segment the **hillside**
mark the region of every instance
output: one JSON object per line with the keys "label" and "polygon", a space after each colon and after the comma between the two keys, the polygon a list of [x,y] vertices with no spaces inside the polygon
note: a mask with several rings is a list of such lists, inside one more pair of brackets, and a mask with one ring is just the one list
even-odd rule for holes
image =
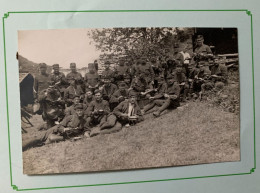
{"label": "hillside", "polygon": [[[24,173],[29,174],[85,172],[96,171],[147,168],[166,166],[175,166],[196,164],[220,162],[235,161],[240,161],[240,152],[239,115],[234,113],[226,112],[219,108],[211,105],[207,102],[189,102],[181,108],[171,111],[165,112],[163,116],[155,119],[151,114],[145,115],[145,121],[133,127],[125,128],[119,132],[113,134],[101,135],[91,138],[86,138],[76,141],[67,141],[54,144],[50,144],[40,147],[33,148],[23,152]],[[32,120],[35,127],[27,128],[28,133],[23,134],[23,142],[39,134],[35,128],[41,121],[41,116],[35,116]]]}

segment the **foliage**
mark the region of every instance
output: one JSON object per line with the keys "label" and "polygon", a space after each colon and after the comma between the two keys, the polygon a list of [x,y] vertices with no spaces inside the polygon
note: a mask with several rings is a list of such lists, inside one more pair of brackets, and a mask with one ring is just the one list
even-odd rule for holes
{"label": "foliage", "polygon": [[168,53],[172,51],[174,43],[182,42],[189,38],[189,28],[185,28],[186,30],[183,29],[166,27],[158,28],[153,27],[151,28],[110,28],[94,29],[87,34],[93,39],[97,49],[104,53],[100,58],[108,58],[112,59],[124,57],[129,58],[144,57],[149,58],[153,56],[160,56],[170,54]]}

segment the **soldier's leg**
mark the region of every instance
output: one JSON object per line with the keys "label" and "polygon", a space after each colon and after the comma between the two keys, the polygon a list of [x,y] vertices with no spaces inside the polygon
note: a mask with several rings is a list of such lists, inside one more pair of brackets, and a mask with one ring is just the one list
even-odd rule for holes
{"label": "soldier's leg", "polygon": [[144,110],[144,113],[148,111],[154,107],[155,105],[155,101],[153,101],[149,103],[145,106],[144,107],[143,112]]}
{"label": "soldier's leg", "polygon": [[100,118],[99,126],[101,127],[107,120],[107,115],[104,115],[101,117]]}
{"label": "soldier's leg", "polygon": [[158,104],[162,104],[159,108],[155,113],[152,114],[157,117],[160,116],[161,113],[170,106],[171,102],[171,99],[167,99],[163,101],[159,100],[161,101],[158,101]]}
{"label": "soldier's leg", "polygon": [[51,119],[46,119],[47,130],[48,129],[52,127],[55,126],[55,121]]}
{"label": "soldier's leg", "polygon": [[113,114],[112,114],[108,116],[106,122],[103,124],[102,125],[100,128],[101,130],[106,129],[113,128],[111,127],[115,126],[117,119],[117,117]]}
{"label": "soldier's leg", "polygon": [[110,129],[101,130],[101,134],[106,134],[113,133],[117,132],[121,130],[123,126],[122,123],[121,124],[118,120],[115,125]]}
{"label": "soldier's leg", "polygon": [[58,126],[55,126],[51,128],[45,132],[41,135],[33,139],[31,139],[29,140],[22,144],[24,145],[22,145],[23,151],[24,151],[29,148],[32,147],[39,145],[42,145],[54,131],[57,131]]}

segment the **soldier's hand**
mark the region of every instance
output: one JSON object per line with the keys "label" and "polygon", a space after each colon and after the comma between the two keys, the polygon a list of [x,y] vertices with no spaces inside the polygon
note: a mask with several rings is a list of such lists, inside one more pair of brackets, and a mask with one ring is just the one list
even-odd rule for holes
{"label": "soldier's hand", "polygon": [[149,100],[154,100],[154,97],[149,97]]}
{"label": "soldier's hand", "polygon": [[177,99],[178,98],[177,95],[171,95],[170,98],[173,99]]}
{"label": "soldier's hand", "polygon": [[71,128],[64,128],[63,131],[65,132],[71,130]]}
{"label": "soldier's hand", "polygon": [[124,113],[120,116],[124,117],[128,117],[128,114]]}
{"label": "soldier's hand", "polygon": [[164,96],[165,98],[169,98],[169,95],[165,93]]}

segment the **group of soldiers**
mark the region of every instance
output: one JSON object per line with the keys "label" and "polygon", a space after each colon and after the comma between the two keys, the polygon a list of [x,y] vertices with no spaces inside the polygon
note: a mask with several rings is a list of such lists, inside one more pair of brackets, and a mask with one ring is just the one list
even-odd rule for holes
{"label": "group of soldiers", "polygon": [[140,57],[134,61],[119,60],[115,69],[111,69],[109,60],[104,63],[104,69],[101,75],[98,74],[98,65],[96,61],[88,65],[89,72],[83,77],[77,70],[75,62],[70,64],[71,72],[66,75],[59,71],[59,64],[53,64],[53,72],[50,76],[47,72],[47,66],[44,62],[40,64],[40,74],[35,77],[34,84],[34,92],[35,104],[40,104],[36,113],[41,114],[45,124],[38,128],[47,130],[41,136],[31,140],[23,146],[25,149],[36,144],[43,144],[55,142],[71,138],[76,139],[82,136],[91,137],[100,134],[111,133],[121,130],[123,126],[130,126],[144,120],[143,115],[150,112],[156,106],[153,115],[158,118],[165,109],[174,109],[180,106],[180,102],[184,102],[191,99],[201,99],[203,94],[217,87],[223,87],[227,82],[227,68],[223,59],[213,55],[209,46],[204,44],[204,40],[203,36],[199,35],[196,40],[196,47],[192,56],[184,50],[180,50],[178,44],[174,45],[174,53],[169,57],[161,58],[152,57],[149,59]]}

